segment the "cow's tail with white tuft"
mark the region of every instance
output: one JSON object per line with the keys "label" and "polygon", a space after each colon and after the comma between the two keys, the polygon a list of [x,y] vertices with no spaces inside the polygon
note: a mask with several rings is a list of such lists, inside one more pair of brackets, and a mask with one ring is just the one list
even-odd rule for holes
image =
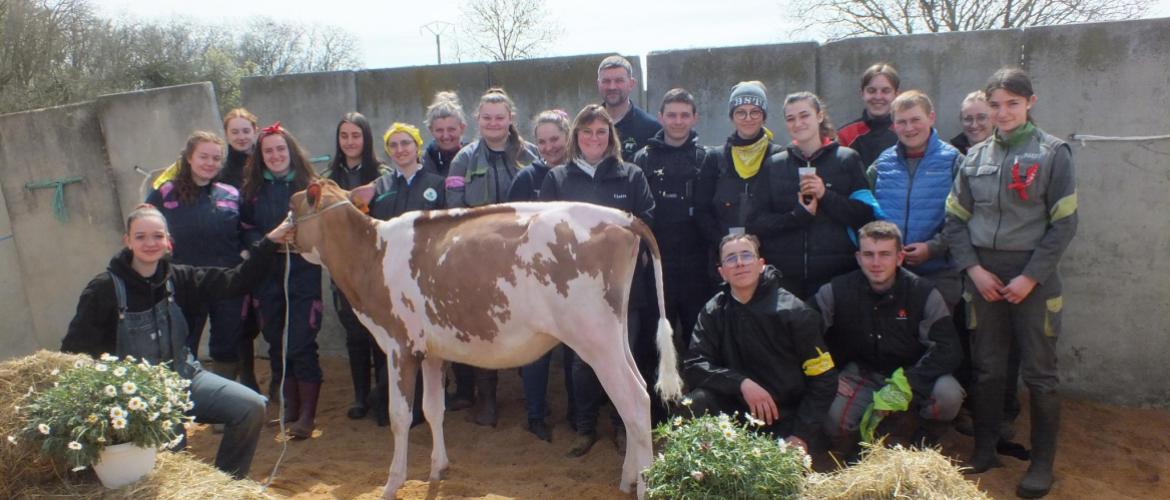
{"label": "cow's tail with white tuft", "polygon": [[638,218],[634,217],[629,229],[636,234],[646,242],[652,257],[659,314],[659,319],[655,341],[659,352],[658,380],[655,387],[661,398],[665,401],[674,401],[682,398],[682,383],[678,370],[678,354],[675,347],[672,330],[666,314],[661,254],[656,239],[648,226]]}

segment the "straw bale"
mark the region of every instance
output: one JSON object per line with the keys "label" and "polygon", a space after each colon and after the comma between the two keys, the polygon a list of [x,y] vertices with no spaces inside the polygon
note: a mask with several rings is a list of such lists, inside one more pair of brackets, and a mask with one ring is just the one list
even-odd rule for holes
{"label": "straw bale", "polygon": [[966,480],[957,465],[934,449],[917,449],[898,446],[891,448],[879,445],[864,451],[860,463],[829,473],[816,473],[809,476],[803,494],[803,498],[844,500],[915,499],[947,500],[990,499],[976,484]]}

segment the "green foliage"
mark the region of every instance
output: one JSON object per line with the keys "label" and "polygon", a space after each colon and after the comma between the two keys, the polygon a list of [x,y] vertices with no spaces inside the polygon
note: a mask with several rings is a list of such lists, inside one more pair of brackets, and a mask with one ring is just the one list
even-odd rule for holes
{"label": "green foliage", "polygon": [[652,499],[694,499],[703,498],[770,499],[793,498],[799,495],[811,465],[810,457],[801,449],[752,430],[762,423],[747,417],[748,423],[739,423],[737,416],[720,415],[689,419],[677,418],[655,429],[655,439],[665,440],[665,448],[645,474],[647,485],[646,497]]}
{"label": "green foliage", "polygon": [[132,18],[106,19],[95,14],[88,0],[0,0],[0,113],[60,105],[93,98],[106,94],[206,81],[213,83],[222,112],[238,106],[240,81],[243,77],[359,68],[357,39],[350,32],[338,27],[276,21],[260,17],[245,23],[207,24],[183,17],[160,21],[145,21]]}
{"label": "green foliage", "polygon": [[23,441],[40,444],[41,452],[56,459],[63,459],[75,468],[83,468],[95,463],[101,450],[108,445],[131,443],[141,447],[157,447],[176,444],[180,438],[176,431],[178,425],[192,419],[184,414],[194,407],[189,398],[189,382],[164,365],[153,365],[127,356],[124,360],[105,354],[100,360],[80,360],[70,369],[61,374],[52,387],[40,393],[30,390],[24,400],[30,402],[17,410],[26,423],[17,436],[8,436],[9,442],[15,445]]}

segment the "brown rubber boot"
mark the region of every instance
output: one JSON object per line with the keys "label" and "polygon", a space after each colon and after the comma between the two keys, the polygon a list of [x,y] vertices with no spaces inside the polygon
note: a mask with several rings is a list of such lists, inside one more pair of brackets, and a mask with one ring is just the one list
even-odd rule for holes
{"label": "brown rubber boot", "polygon": [[306,439],[311,437],[315,427],[315,416],[320,392],[321,382],[298,382],[298,388],[300,408],[299,417],[296,422],[292,423],[289,433],[294,439]]}

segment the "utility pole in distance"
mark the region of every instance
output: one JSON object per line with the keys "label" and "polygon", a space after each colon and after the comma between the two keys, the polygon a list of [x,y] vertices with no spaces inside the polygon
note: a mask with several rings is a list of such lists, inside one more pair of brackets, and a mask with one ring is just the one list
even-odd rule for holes
{"label": "utility pole in distance", "polygon": [[424,25],[420,29],[420,35],[424,29],[434,35],[436,47],[437,64],[442,64],[441,49],[441,35],[454,25],[452,23],[441,21],[433,21]]}

